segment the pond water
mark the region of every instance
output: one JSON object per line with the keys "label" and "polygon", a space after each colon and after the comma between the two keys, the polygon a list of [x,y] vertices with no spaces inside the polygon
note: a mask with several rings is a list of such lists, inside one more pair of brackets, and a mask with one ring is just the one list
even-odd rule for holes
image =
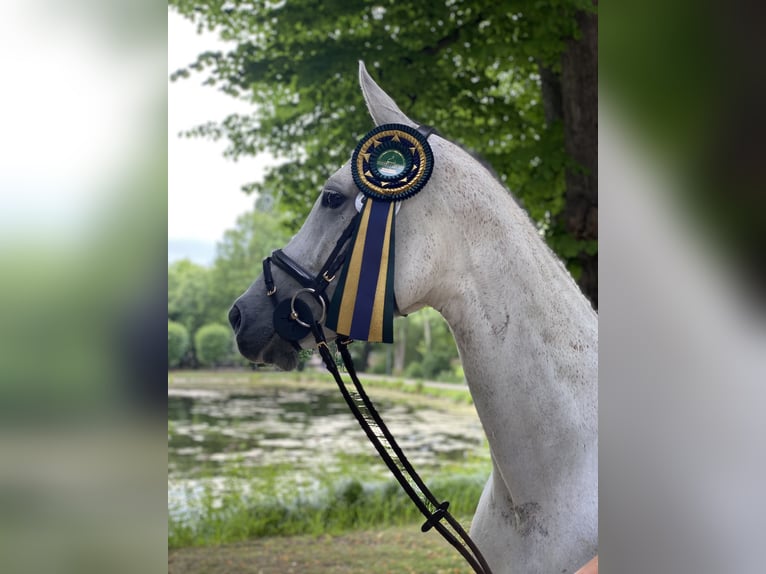
{"label": "pond water", "polygon": [[[168,483],[170,512],[176,516],[189,514],[202,497],[235,489],[248,496],[306,496],[343,477],[352,477],[366,484],[389,480],[389,472],[368,441],[334,385],[330,383],[308,383],[304,386],[201,384],[187,386],[174,384],[168,390]],[[444,399],[438,399],[376,398],[376,388],[367,390],[411,463],[424,479],[446,472],[464,474],[489,473],[489,455],[485,437],[474,410],[469,407],[452,405]]]}

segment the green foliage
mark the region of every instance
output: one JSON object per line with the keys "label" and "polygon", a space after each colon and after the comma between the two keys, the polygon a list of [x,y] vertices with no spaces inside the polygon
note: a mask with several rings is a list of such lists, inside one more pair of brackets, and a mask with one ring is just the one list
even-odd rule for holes
{"label": "green foliage", "polygon": [[442,316],[435,310],[431,308],[425,308],[405,318],[407,326],[405,364],[420,363],[422,377],[426,379],[433,379],[438,378],[441,372],[451,370],[451,362],[458,360],[458,352],[451,332],[448,325]]}
{"label": "green foliage", "polygon": [[168,366],[173,367],[178,366],[188,350],[190,341],[188,330],[182,324],[172,321],[168,321]]}
{"label": "green foliage", "polygon": [[368,369],[369,372],[373,374],[388,374],[387,372],[389,367],[387,359],[385,356],[385,350],[382,351],[375,354],[376,356],[374,361],[372,361]]}
{"label": "green foliage", "polygon": [[[254,104],[251,114],[238,114],[191,129],[188,135],[228,140],[227,156],[234,158],[267,150],[288,161],[269,169],[263,182],[246,184],[243,189],[270,197],[293,231],[301,224],[326,178],[345,162],[357,142],[372,126],[357,84],[357,60],[364,60],[371,73],[411,118],[437,127],[443,135],[482,155],[538,222],[554,219],[564,205],[564,172],[570,161],[564,150],[562,124],[546,122],[541,87],[541,67],[558,72],[560,56],[568,40],[577,35],[576,12],[596,10],[592,2],[583,0],[521,0],[512,4],[490,0],[448,0],[444,2],[336,1],[299,0],[246,4],[204,0],[171,0],[169,5],[203,29],[216,30],[223,39],[234,42],[233,50],[202,53],[193,64],[172,74],[174,79],[202,73],[205,82],[235,97],[246,99]],[[547,234],[565,233],[559,228],[549,228]]]}
{"label": "green foliage", "polygon": [[207,269],[188,260],[181,260],[168,266],[168,318],[185,326],[190,333],[195,332],[205,323],[210,321],[210,275]]}
{"label": "green foliage", "polygon": [[408,378],[421,379],[424,377],[422,365],[418,362],[410,362],[407,366],[404,372],[404,376]]}
{"label": "green foliage", "polygon": [[[254,211],[239,216],[234,228],[226,231],[222,240],[217,246],[217,255],[212,268],[206,268],[184,259],[168,266],[168,319],[183,325],[190,333],[194,333],[207,323],[227,323],[227,313],[235,299],[245,291],[260,272],[262,260],[274,249],[287,243],[289,236],[277,215]],[[198,355],[196,337],[191,349],[193,357],[204,362]],[[228,332],[229,340],[232,333]]]}
{"label": "green foliage", "polygon": [[445,350],[433,351],[425,356],[422,363],[422,367],[423,377],[427,379],[435,379],[444,371],[451,371],[451,357],[448,349],[443,349]]}
{"label": "green foliage", "polygon": [[198,361],[204,365],[215,366],[219,366],[232,357],[233,351],[233,335],[230,329],[220,324],[209,324],[200,328],[196,333],[194,338]]}
{"label": "green foliage", "polygon": [[[199,518],[192,524],[169,517],[168,546],[172,548],[233,543],[256,537],[307,534],[333,534],[387,525],[400,525],[422,521],[422,515],[395,481],[372,488],[352,479],[325,485],[321,497],[303,498],[299,496],[289,497],[275,493],[273,497],[262,496],[260,501],[250,501],[237,490],[231,491],[220,500],[209,491],[204,498]],[[429,481],[429,486],[435,494],[449,500],[451,512],[459,517],[469,515],[474,509],[483,489],[487,475],[482,475],[437,477]]]}

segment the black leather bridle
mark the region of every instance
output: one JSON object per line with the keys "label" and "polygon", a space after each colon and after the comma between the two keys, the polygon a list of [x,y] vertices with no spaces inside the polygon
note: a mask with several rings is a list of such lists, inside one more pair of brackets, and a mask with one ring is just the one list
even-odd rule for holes
{"label": "black leather bridle", "polygon": [[[332,374],[344,399],[370,441],[401,486],[426,519],[421,529],[424,533],[434,527],[466,560],[477,574],[492,574],[489,566],[476,545],[459,523],[448,511],[449,502],[438,500],[429,490],[407,459],[359,381],[348,347],[352,340],[342,334],[337,336],[336,345],[351,380],[351,387],[344,381],[326,341],[323,325],[329,303],[326,291],[343,265],[351,248],[351,239],[361,218],[361,210],[354,217],[342,233],[321,269],[314,275],[279,249],[263,260],[263,272],[267,293],[274,305],[273,323],[276,333],[298,350],[302,349],[299,342],[312,333],[319,352],[328,371]],[[291,297],[279,301],[271,267],[273,263],[301,286]],[[298,297],[304,294],[310,294],[321,305],[322,315],[316,320],[309,305]],[[433,130],[429,128],[425,133],[429,136]]]}
{"label": "black leather bridle", "polygon": [[[329,303],[326,291],[345,261],[351,245],[349,241],[359,223],[362,213],[357,213],[339,237],[331,253],[317,274],[313,275],[297,262],[291,258],[279,248],[263,261],[263,273],[268,295],[274,304],[274,330],[297,350],[301,349],[299,341],[309,335],[314,328],[315,323],[322,324],[324,320]],[[282,270],[301,286],[289,299],[285,298],[280,302],[277,296],[278,289],[274,281],[271,268],[272,264]],[[298,297],[304,293],[312,295],[322,307],[322,315],[318,321],[314,320],[310,307]]]}

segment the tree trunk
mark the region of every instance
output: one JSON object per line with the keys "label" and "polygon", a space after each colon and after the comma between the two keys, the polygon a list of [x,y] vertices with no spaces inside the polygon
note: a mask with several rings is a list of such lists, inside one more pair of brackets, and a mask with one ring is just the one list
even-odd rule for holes
{"label": "tree trunk", "polygon": [[[562,120],[564,127],[565,149],[579,167],[566,171],[565,205],[556,222],[569,234],[576,239],[598,241],[597,131],[597,14],[581,13],[576,17],[582,35],[579,40],[571,40],[561,59],[561,75],[543,66],[539,65],[545,119],[548,126]],[[582,269],[578,282],[581,289],[591,302],[594,308],[598,309],[598,257],[581,250],[576,259]]]}
{"label": "tree trunk", "polygon": [[360,365],[359,370],[362,372],[367,372],[369,365],[369,360],[370,354],[372,350],[372,344],[368,342],[364,342],[362,346],[362,350],[360,354]]}
{"label": "tree trunk", "polygon": [[424,315],[423,322],[423,332],[424,342],[426,354],[430,354],[431,350],[432,344],[431,330],[430,319],[428,315]]}
{"label": "tree trunk", "polygon": [[406,342],[407,326],[404,321],[399,321],[399,327],[396,339],[394,356],[393,361],[393,367],[392,371],[396,376],[401,375],[404,370],[405,357],[406,353]]}
{"label": "tree trunk", "polygon": [[[561,99],[564,124],[565,148],[570,157],[578,164],[577,168],[567,170],[565,204],[560,220],[564,227],[576,240],[598,241],[598,160],[597,111],[598,91],[597,87],[598,65],[598,23],[596,14],[580,12],[577,18],[581,34],[580,39],[570,41],[561,61]],[[598,308],[598,256],[582,251],[576,256],[582,270],[579,280],[580,287],[596,309]]]}

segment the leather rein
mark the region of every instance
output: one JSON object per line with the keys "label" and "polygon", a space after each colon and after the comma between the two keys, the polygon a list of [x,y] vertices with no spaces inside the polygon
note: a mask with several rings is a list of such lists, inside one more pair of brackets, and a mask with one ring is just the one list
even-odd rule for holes
{"label": "leather rein", "polygon": [[[346,370],[351,379],[351,384],[344,382],[333,355],[328,346],[322,325],[329,302],[325,291],[348,256],[351,236],[361,220],[358,212],[338,239],[329,257],[315,276],[281,250],[276,250],[263,261],[263,272],[267,293],[274,305],[274,326],[277,333],[297,350],[301,349],[299,341],[312,334],[325,366],[332,375],[343,397],[362,429],[402,488],[426,519],[421,528],[422,533],[434,528],[461,554],[477,574],[491,574],[491,570],[475,543],[448,510],[449,502],[438,500],[430,491],[409,462],[367,394],[358,378],[348,347],[352,340],[342,335],[337,335],[336,344]],[[279,301],[271,267],[273,263],[302,286],[290,297]],[[321,306],[322,316],[316,320],[311,309],[300,297],[305,294],[311,295]]]}

